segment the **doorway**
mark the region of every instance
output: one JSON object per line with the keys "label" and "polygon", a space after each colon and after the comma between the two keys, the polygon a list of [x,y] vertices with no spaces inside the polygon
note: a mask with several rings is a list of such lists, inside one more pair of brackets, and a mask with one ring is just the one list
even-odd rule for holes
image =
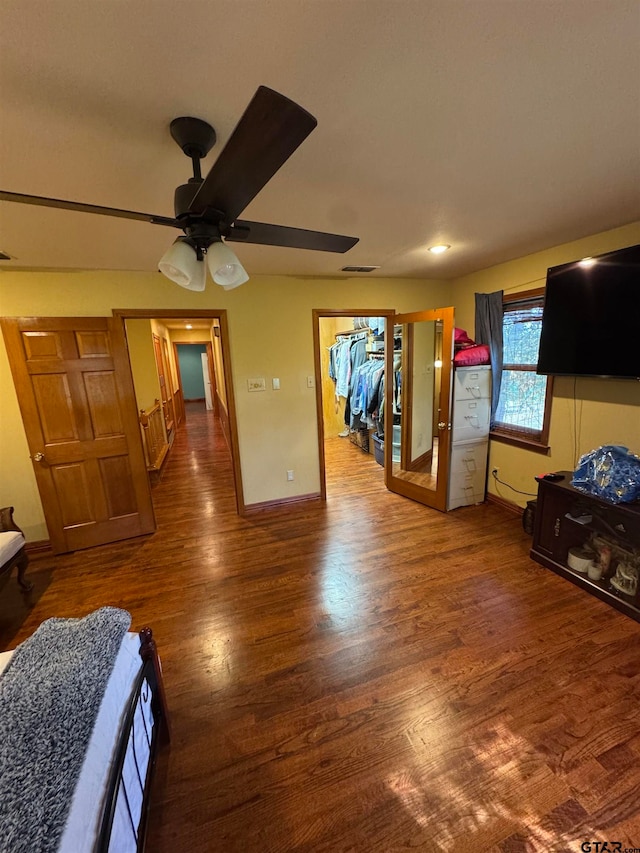
{"label": "doorway", "polygon": [[[233,475],[237,513],[243,516],[245,511],[239,461],[239,451],[229,353],[226,311],[143,310],[114,310],[114,315],[122,323],[128,344],[129,357],[141,423],[146,416],[154,416],[159,424],[156,429],[164,446],[166,459],[170,459],[172,444],[181,430],[188,430],[190,416],[196,419],[205,416],[211,419],[212,437],[217,430],[221,432],[228,447]],[[153,482],[153,460],[149,471]],[[148,459],[155,451],[145,450]],[[142,431],[143,444],[148,434]],[[192,474],[197,478],[197,467]]]}
{"label": "doorway", "polygon": [[185,403],[196,402],[204,403],[205,411],[213,411],[213,402],[212,383],[209,371],[209,362],[206,343],[175,343],[176,364],[180,380],[180,385]]}
{"label": "doorway", "polygon": [[[401,315],[387,309],[375,312],[314,310],[314,341],[321,497],[327,498],[327,460],[336,458],[335,452],[328,453],[330,437],[338,435],[341,440],[350,440],[367,453],[372,452],[384,469],[384,484],[388,490],[445,512],[449,482],[454,310],[451,306]],[[359,356],[351,361],[351,367],[381,356],[384,373],[383,413],[376,416],[371,406],[364,406],[356,385],[368,365],[358,367],[348,386],[340,387],[340,368],[334,368],[332,357],[339,339],[351,351],[358,345],[361,350]],[[367,343],[349,344],[362,334]],[[384,327],[384,336],[381,342],[379,332],[381,323]],[[384,440],[384,452],[380,453],[379,438]],[[355,388],[355,403],[349,411]]]}
{"label": "doorway", "polygon": [[394,314],[392,309],[318,310],[313,311],[315,366],[321,497],[327,499],[327,479],[338,489],[341,469],[348,466],[351,471],[356,470],[378,486],[384,488],[383,467],[383,407],[378,405],[383,399],[384,383],[380,384],[384,369],[384,326]]}

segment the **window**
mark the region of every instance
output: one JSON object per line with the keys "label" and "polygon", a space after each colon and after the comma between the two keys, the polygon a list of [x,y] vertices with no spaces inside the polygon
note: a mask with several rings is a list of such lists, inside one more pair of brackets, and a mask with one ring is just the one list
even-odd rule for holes
{"label": "window", "polygon": [[503,297],[503,369],[498,406],[491,438],[546,452],[548,448],[548,440],[551,402],[552,378],[536,374],[544,297],[544,289]]}

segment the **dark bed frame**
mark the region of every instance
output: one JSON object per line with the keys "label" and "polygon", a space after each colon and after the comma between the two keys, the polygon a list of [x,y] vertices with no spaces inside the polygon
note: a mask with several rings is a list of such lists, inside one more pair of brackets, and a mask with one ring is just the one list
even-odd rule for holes
{"label": "dark bed frame", "polygon": [[[159,747],[170,742],[170,730],[168,712],[160,662],[151,628],[145,627],[139,633],[141,642],[140,653],[143,663],[128,705],[125,718],[116,749],[116,755],[109,781],[100,831],[95,853],[108,853],[112,825],[119,796],[123,796],[128,811],[132,836],[140,853],[144,850],[152,778]],[[136,782],[143,795],[141,815],[137,816],[131,814],[129,806],[130,797],[123,776],[123,770],[130,736],[134,723],[136,710],[142,699],[147,703],[149,689],[151,693],[151,708],[153,719],[153,729],[149,733],[145,724],[145,734],[149,749],[149,760],[145,779],[138,771]],[[138,767],[134,743],[133,757]]]}

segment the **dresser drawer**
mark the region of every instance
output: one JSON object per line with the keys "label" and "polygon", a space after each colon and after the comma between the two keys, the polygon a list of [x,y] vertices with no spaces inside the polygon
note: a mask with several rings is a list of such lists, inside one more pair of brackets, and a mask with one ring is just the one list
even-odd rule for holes
{"label": "dresser drawer", "polygon": [[455,403],[462,400],[489,398],[491,391],[491,375],[489,366],[478,366],[480,367],[458,368],[454,371],[454,387],[453,394]]}
{"label": "dresser drawer", "polygon": [[470,400],[456,401],[454,405],[452,430],[452,442],[467,441],[481,438],[489,433],[490,413],[490,399],[474,399]]}

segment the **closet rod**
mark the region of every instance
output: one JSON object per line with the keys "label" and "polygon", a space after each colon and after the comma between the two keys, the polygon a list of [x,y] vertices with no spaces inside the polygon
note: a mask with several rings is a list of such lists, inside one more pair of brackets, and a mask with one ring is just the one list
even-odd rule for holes
{"label": "closet rod", "polygon": [[341,337],[345,337],[355,335],[369,336],[368,335],[372,334],[371,329],[353,329],[347,331],[341,332],[337,332],[335,335],[336,338]]}

